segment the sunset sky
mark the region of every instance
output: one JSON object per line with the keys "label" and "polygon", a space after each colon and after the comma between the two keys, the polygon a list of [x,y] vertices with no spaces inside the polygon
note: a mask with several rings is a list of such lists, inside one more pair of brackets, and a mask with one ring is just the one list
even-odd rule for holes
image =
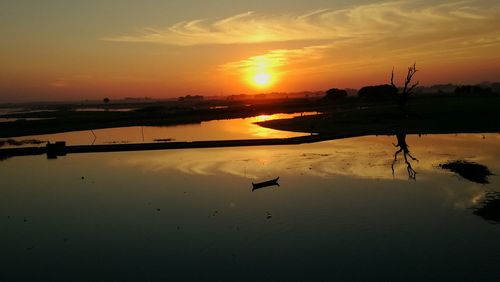
{"label": "sunset sky", "polygon": [[189,94],[208,95],[272,92],[290,92],[308,90],[324,90],[332,87],[355,88],[365,85],[387,83],[393,65],[396,70],[396,80],[400,82],[408,66],[416,62],[419,69],[418,78],[423,85],[452,82],[461,84],[500,80],[500,1],[442,1],[420,0],[401,1],[263,0],[243,1],[227,0],[209,1],[193,0],[175,1],[97,0],[77,1],[55,0],[0,0],[0,102],[70,100],[134,97],[166,98]]}

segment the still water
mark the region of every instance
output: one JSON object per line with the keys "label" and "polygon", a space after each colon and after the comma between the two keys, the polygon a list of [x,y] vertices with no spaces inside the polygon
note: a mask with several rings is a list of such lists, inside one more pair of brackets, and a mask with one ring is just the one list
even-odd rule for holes
{"label": "still water", "polygon": [[[438,166],[450,160],[467,160],[485,165],[495,174],[500,174],[500,134],[453,135],[405,136],[408,153],[419,161],[409,158],[406,164],[402,151],[393,167],[394,154],[401,148],[392,145],[399,142],[395,136],[363,137],[302,145],[70,155],[52,161],[41,157],[17,157],[0,162],[0,266],[0,280],[76,281],[336,281],[500,281],[500,225],[475,214],[475,210],[484,200],[487,192],[500,192],[500,178],[492,175],[488,184],[474,183]],[[252,191],[251,183],[280,176],[279,185]]]}
{"label": "still water", "polygon": [[[249,118],[244,118],[208,121],[197,124],[158,127],[156,126],[147,126],[121,127],[93,130],[68,132],[53,134],[27,136],[14,138],[17,140],[28,140],[33,139],[52,142],[65,141],[69,145],[79,145],[102,144],[156,142],[181,141],[231,140],[240,139],[281,138],[286,138],[300,136],[308,133],[301,133],[282,131],[260,127],[254,123],[269,120],[291,118],[303,115],[310,115],[317,114],[317,112],[302,112],[304,113],[262,115]],[[30,144],[25,146],[34,146]]]}

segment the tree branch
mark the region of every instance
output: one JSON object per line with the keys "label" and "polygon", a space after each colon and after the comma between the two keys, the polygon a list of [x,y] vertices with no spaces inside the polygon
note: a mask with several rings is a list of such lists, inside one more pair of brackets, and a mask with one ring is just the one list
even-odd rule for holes
{"label": "tree branch", "polygon": [[396,88],[397,88],[394,83],[394,67],[392,68],[391,77],[391,85]]}

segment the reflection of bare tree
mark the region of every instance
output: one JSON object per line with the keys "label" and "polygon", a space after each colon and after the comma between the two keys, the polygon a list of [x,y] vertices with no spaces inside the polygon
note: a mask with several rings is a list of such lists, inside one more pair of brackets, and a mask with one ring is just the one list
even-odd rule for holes
{"label": "reflection of bare tree", "polygon": [[409,179],[416,180],[416,176],[417,172],[414,170],[410,161],[409,158],[414,161],[418,161],[419,160],[414,157],[410,154],[410,152],[409,147],[406,142],[406,134],[404,133],[399,133],[396,135],[397,139],[397,144],[392,143],[395,147],[400,148],[399,150],[395,152],[394,157],[394,159],[391,166],[393,175],[394,177],[394,171],[395,173],[394,167],[398,160],[398,155],[402,153],[403,153],[404,160],[407,166],[407,168]]}

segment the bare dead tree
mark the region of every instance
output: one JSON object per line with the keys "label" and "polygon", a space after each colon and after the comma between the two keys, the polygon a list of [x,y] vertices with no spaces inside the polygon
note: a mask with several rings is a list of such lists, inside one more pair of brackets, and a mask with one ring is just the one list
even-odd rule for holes
{"label": "bare dead tree", "polygon": [[418,161],[418,159],[412,156],[410,152],[409,147],[406,142],[406,134],[402,133],[396,135],[397,139],[397,144],[392,143],[396,147],[400,148],[399,150],[395,152],[394,157],[394,159],[391,166],[392,170],[393,178],[394,176],[395,171],[394,167],[398,160],[398,154],[403,153],[404,160],[407,166],[407,170],[409,178],[409,179],[414,180],[416,180],[416,176],[417,172],[414,170],[410,161],[408,158],[409,158],[414,161]]}
{"label": "bare dead tree", "polygon": [[[419,85],[419,81],[413,84],[411,84],[413,77],[418,71],[416,68],[416,63],[414,63],[413,66],[408,67],[407,77],[406,78],[404,86],[401,93],[398,90],[398,105],[403,108],[406,104],[410,95],[411,95],[414,89]],[[391,85],[397,89],[396,85],[394,83],[394,66],[391,73]]]}

